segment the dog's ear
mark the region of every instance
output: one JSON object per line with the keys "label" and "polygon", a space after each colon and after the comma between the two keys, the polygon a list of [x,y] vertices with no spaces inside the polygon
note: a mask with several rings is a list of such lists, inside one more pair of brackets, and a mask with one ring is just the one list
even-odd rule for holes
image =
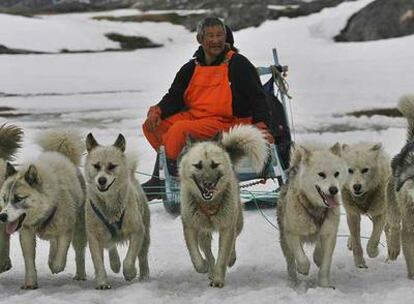
{"label": "dog's ear", "polygon": [[88,153],[99,145],[98,143],[92,134],[93,133],[89,133],[86,138],[86,148]]}
{"label": "dog's ear", "polygon": [[126,147],[126,142],[125,137],[121,134],[119,134],[118,137],[113,145],[114,146],[121,150],[123,152],[125,151]]}
{"label": "dog's ear", "polygon": [[17,172],[17,170],[15,168],[11,163],[7,162],[6,167],[6,173],[5,177],[6,179],[11,176],[15,175]]}
{"label": "dog's ear", "polygon": [[291,167],[293,167],[298,168],[299,166],[302,161],[306,163],[308,163],[312,152],[303,146],[299,145],[296,145],[292,147],[291,152]]}
{"label": "dog's ear", "polygon": [[338,156],[341,157],[342,152],[342,148],[340,143],[336,142],[338,143],[335,143],[334,145],[330,147],[330,150],[333,154]]}
{"label": "dog's ear", "polygon": [[24,176],[25,181],[31,186],[33,187],[34,186],[39,185],[41,184],[41,180],[36,167],[32,164],[33,165],[30,165]]}

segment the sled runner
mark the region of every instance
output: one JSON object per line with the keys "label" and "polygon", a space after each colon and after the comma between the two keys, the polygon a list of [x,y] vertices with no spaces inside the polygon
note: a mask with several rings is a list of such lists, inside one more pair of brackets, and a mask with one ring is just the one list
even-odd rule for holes
{"label": "sled runner", "polygon": [[[264,169],[260,174],[254,173],[247,162],[244,163],[236,169],[237,176],[240,182],[241,188],[241,197],[245,204],[246,208],[256,207],[258,203],[267,207],[275,207],[279,193],[280,186],[286,182],[287,178],[286,170],[289,164],[289,151],[292,143],[291,128],[291,120],[288,113],[289,105],[289,96],[287,92],[286,82],[281,74],[287,70],[287,66],[282,66],[279,62],[276,49],[273,49],[273,54],[274,64],[268,67],[258,67],[257,71],[260,76],[267,75],[271,75],[270,79],[263,85],[267,100],[271,113],[271,120],[270,130],[275,139],[275,144],[271,144],[269,159]],[[160,170],[159,178],[164,180],[164,189],[160,189],[163,194],[162,200],[165,208],[170,214],[178,214],[180,211],[180,188],[179,183],[176,178],[169,173],[167,163],[164,147],[160,148]],[[275,180],[274,189],[256,192],[247,190],[246,187],[262,183],[270,179]]]}

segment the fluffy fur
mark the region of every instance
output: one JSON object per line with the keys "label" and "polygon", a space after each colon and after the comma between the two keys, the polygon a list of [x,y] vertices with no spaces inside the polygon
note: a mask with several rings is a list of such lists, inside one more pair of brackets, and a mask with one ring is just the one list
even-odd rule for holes
{"label": "fluffy fur", "polygon": [[137,163],[135,159],[126,156],[124,152],[126,144],[124,137],[120,134],[114,144],[109,146],[100,146],[93,136],[89,134],[86,140],[87,154],[85,166],[85,175],[88,188],[88,197],[86,205],[86,227],[90,250],[94,265],[97,284],[97,289],[111,289],[104,266],[103,255],[104,248],[109,249],[110,267],[117,274],[120,270],[120,259],[116,247],[118,243],[129,243],[128,251],[123,263],[123,274],[125,279],[129,281],[135,278],[137,274],[135,263],[138,256],[140,273],[138,277],[142,280],[149,278],[148,253],[150,241],[149,231],[150,227],[150,215],[146,197],[140,185],[135,177]]}
{"label": "fluffy fur", "polygon": [[392,161],[392,175],[387,186],[387,219],[386,234],[388,238],[388,251],[389,259],[394,260],[398,257],[402,242],[402,247],[406,262],[408,274],[408,278],[414,280],[414,179],[414,95],[409,95],[401,98],[398,108],[406,118],[408,123],[407,134],[407,142],[398,155],[396,155]]}
{"label": "fluffy fur", "polygon": [[293,149],[291,155],[291,166],[289,170],[289,182],[282,187],[277,206],[277,217],[279,226],[281,247],[287,263],[287,270],[291,280],[297,282],[297,272],[305,275],[309,274],[310,263],[303,249],[304,242],[315,243],[315,248],[313,256],[313,260],[319,268],[318,285],[322,287],[330,287],[330,269],[332,257],[336,242],[336,238],[340,216],[340,190],[344,184],[346,176],[346,165],[340,156],[341,146],[337,144],[329,149],[320,147],[308,146],[298,146]]}
{"label": "fluffy fur", "polygon": [[347,221],[351,236],[348,240],[348,248],[353,251],[354,262],[356,267],[361,268],[367,268],[363,255],[360,237],[360,227],[361,215],[367,215],[371,220],[373,224],[373,230],[367,245],[367,253],[370,258],[378,256],[379,252],[378,247],[381,234],[384,228],[386,217],[386,185],[391,174],[390,161],[380,143],[362,143],[349,146],[343,144],[343,155],[348,167],[348,179],[342,191],[343,201],[347,216]]}
{"label": "fluffy fur", "polygon": [[[11,125],[7,126],[3,124],[0,128],[0,187],[3,185],[6,174],[6,167],[7,161],[13,159],[18,149],[21,148],[21,145],[23,134],[22,130],[18,127]],[[0,224],[0,273],[9,270],[12,266],[11,261],[9,255],[10,239],[10,235],[6,232],[5,225]],[[2,204],[0,202],[0,213],[2,209]]]}
{"label": "fluffy fur", "polygon": [[[179,174],[181,186],[181,212],[184,234],[190,257],[196,271],[202,273],[209,272],[210,286],[217,287],[223,287],[225,281],[226,269],[234,264],[236,260],[235,242],[243,226],[242,210],[240,203],[239,186],[233,168],[244,156],[248,156],[256,172],[261,170],[268,156],[268,148],[267,143],[261,131],[251,126],[235,126],[228,133],[224,133],[218,142],[212,141],[189,143],[186,151],[180,162],[179,169]],[[216,262],[211,250],[212,231],[218,231],[220,239],[219,244],[218,258]],[[204,258],[200,253],[199,248],[204,252]]]}
{"label": "fluffy fur", "polygon": [[[78,133],[61,131],[62,132],[45,132],[40,134],[37,141],[44,150],[36,161],[23,164],[18,171],[8,163],[7,172],[7,178],[2,187],[0,196],[5,201],[5,206],[0,215],[0,219],[7,222],[6,229],[8,233],[12,233],[20,229],[20,241],[25,262],[25,279],[23,289],[34,289],[38,287],[35,263],[36,234],[39,238],[50,241],[49,262],[49,267],[52,273],[58,273],[64,270],[66,263],[67,252],[72,240],[76,256],[76,274],[75,279],[84,280],[86,276],[85,272],[84,255],[86,244],[84,228],[84,216],[83,209],[85,197],[85,188],[84,181],[76,165],[80,162],[81,148],[81,139]],[[69,159],[77,160],[73,162]]]}

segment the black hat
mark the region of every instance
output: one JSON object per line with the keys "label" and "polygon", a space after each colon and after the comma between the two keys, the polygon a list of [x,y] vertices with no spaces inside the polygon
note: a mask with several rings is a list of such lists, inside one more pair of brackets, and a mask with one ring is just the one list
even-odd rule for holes
{"label": "black hat", "polygon": [[226,42],[230,44],[230,46],[234,46],[234,39],[232,31],[228,25],[225,25],[226,29]]}

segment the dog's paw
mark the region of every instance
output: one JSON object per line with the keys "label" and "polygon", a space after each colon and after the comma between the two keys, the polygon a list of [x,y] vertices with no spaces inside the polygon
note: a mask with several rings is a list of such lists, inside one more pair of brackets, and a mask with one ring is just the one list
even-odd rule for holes
{"label": "dog's paw", "polygon": [[107,290],[112,288],[110,284],[108,283],[102,283],[104,284],[100,284],[95,288],[98,290]]}
{"label": "dog's paw", "polygon": [[210,287],[223,288],[224,286],[224,280],[220,279],[218,279],[212,278],[209,285]]}
{"label": "dog's paw", "polygon": [[400,247],[394,246],[390,247],[389,245],[388,250],[388,259],[393,261],[396,260],[400,253]]}
{"label": "dog's paw", "polygon": [[38,289],[38,287],[37,283],[33,283],[35,284],[26,284],[22,286],[21,287],[22,290],[33,290]]}
{"label": "dog's paw", "polygon": [[367,266],[365,261],[364,258],[360,257],[362,258],[355,259],[355,265],[357,268],[366,269],[369,267]]}
{"label": "dog's paw", "polygon": [[137,271],[136,267],[124,267],[123,270],[123,275],[126,281],[130,281],[134,279],[137,275]]}
{"label": "dog's paw", "polygon": [[2,263],[1,261],[0,268],[0,273],[5,272],[11,269],[12,267],[11,261],[10,258],[6,258]]}
{"label": "dog's paw", "polygon": [[328,284],[322,284],[318,282],[318,286],[322,288],[325,288],[335,290],[336,288],[335,286]]}
{"label": "dog's paw", "polygon": [[330,281],[326,276],[324,277],[320,276],[322,277],[319,277],[318,282],[318,286],[324,288],[331,288],[335,289],[336,288],[331,285],[330,286]]}
{"label": "dog's paw", "polygon": [[374,258],[378,256],[379,255],[379,251],[378,244],[373,244],[370,242],[368,242],[367,247],[367,253],[370,258]]}
{"label": "dog's paw", "polygon": [[304,275],[308,275],[309,273],[310,268],[310,264],[309,260],[304,260],[306,261],[300,261],[302,262],[297,261],[297,270],[300,274]]}
{"label": "dog's paw", "polygon": [[148,267],[144,268],[145,267],[140,267],[140,271],[139,280],[142,281],[147,281],[149,278],[149,269]]}
{"label": "dog's paw", "polygon": [[207,273],[209,270],[209,266],[207,261],[203,259],[198,263],[194,263],[194,267],[197,272],[200,273]]}
{"label": "dog's paw", "polygon": [[77,273],[73,278],[73,280],[78,281],[86,281],[86,274],[78,275]]}
{"label": "dog's paw", "polygon": [[142,274],[142,272],[139,277],[139,281],[148,281],[149,279],[149,273]]}
{"label": "dog's paw", "polygon": [[352,251],[352,239],[353,238],[349,237],[348,236],[347,245],[348,250]]}
{"label": "dog's paw", "polygon": [[121,263],[117,250],[110,250],[109,253],[110,262],[110,266],[111,270],[115,273],[119,273],[121,268]]}
{"label": "dog's paw", "polygon": [[49,266],[52,273],[53,274],[57,274],[61,272],[65,269],[65,263],[55,262],[54,262],[49,265]]}

